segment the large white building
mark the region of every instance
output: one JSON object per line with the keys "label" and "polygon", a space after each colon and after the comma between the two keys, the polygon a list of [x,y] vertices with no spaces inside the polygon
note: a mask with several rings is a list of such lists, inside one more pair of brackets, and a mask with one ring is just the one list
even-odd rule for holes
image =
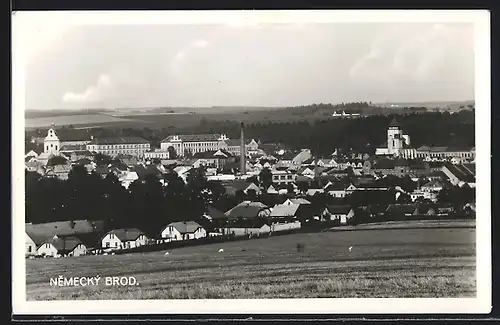
{"label": "large white building", "polygon": [[394,118],[391,122],[388,128],[387,133],[387,147],[383,148],[376,148],[376,155],[382,155],[399,156],[404,148],[410,146],[410,139],[409,135],[404,134],[402,129],[399,123]]}
{"label": "large white building", "polygon": [[416,149],[412,148],[403,149],[401,153],[402,158],[407,159],[422,159],[426,161],[450,161],[458,164],[459,163],[473,161],[475,160],[475,147],[467,148],[463,148],[443,147],[445,146],[437,147],[422,146]]}
{"label": "large white building", "polygon": [[224,149],[225,145],[224,141],[230,139],[224,134],[201,134],[197,135],[172,135],[168,137],[161,141],[160,148],[163,151],[168,151],[169,146],[173,148],[178,156],[184,156],[189,153],[194,154],[199,152],[212,151],[216,151],[220,149]]}
{"label": "large white building", "polygon": [[135,156],[139,157],[143,157],[145,153],[150,150],[150,143],[146,140],[142,138],[138,137],[117,137],[113,138],[94,139],[86,145],[86,150],[93,152],[105,154],[111,156],[115,156],[119,154]]}

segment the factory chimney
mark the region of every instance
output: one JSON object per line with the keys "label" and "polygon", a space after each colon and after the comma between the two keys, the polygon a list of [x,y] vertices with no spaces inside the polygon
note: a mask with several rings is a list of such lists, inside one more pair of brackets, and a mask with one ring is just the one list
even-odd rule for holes
{"label": "factory chimney", "polygon": [[244,124],[245,123],[241,122],[241,134],[240,138],[241,142],[240,155],[240,171],[241,175],[245,175],[246,173],[246,151],[244,133]]}

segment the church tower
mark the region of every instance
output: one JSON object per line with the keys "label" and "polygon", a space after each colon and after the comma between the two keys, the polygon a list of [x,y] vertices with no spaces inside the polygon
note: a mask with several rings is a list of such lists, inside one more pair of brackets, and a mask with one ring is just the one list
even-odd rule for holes
{"label": "church tower", "polygon": [[400,150],[403,149],[403,144],[405,140],[403,136],[403,132],[400,125],[394,117],[390,124],[387,133],[387,143],[388,153],[391,155],[398,155]]}
{"label": "church tower", "polygon": [[46,153],[50,153],[56,155],[60,154],[59,153],[60,147],[60,141],[55,132],[54,128],[54,124],[52,124],[52,126],[48,131],[48,133],[44,140],[44,152]]}

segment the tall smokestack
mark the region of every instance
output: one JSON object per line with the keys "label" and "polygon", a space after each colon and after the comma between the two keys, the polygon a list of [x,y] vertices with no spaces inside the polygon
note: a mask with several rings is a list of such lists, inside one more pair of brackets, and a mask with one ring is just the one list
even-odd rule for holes
{"label": "tall smokestack", "polygon": [[245,123],[241,122],[241,134],[240,138],[241,142],[240,155],[240,165],[241,163],[240,169],[241,175],[245,175],[246,173],[246,150],[245,146],[244,129],[244,124]]}

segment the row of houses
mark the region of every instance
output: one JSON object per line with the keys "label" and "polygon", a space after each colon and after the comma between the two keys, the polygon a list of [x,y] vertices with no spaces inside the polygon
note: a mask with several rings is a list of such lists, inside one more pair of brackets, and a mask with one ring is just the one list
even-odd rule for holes
{"label": "row of houses", "polygon": [[[326,226],[351,224],[361,213],[366,220],[381,218],[397,219],[412,216],[446,216],[454,213],[453,207],[424,204],[396,204],[359,207],[355,208],[348,205],[336,205],[316,206],[306,199],[300,198],[288,198],[283,203],[270,207],[260,202],[244,201],[224,212],[213,206],[208,206],[204,216],[212,225],[210,230],[204,228],[196,221],[182,221],[169,223],[153,234],[145,232],[138,228],[109,229],[104,221],[79,220],[75,221],[54,222],[39,224],[26,224],[26,255],[67,256],[78,256],[90,254],[102,251],[107,252],[176,241],[186,241],[209,237],[226,235],[255,237],[276,233],[301,229],[307,224],[318,223]],[[468,204],[465,208],[475,212],[475,204]]]}

